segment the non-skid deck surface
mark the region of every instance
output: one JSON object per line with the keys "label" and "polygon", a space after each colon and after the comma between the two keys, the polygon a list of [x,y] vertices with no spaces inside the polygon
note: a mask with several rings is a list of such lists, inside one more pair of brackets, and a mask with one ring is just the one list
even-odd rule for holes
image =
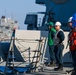
{"label": "non-skid deck surface", "polygon": [[[67,74],[66,71],[67,70],[72,70],[74,68],[72,67],[64,67],[64,70],[62,71],[56,71],[52,70],[56,67],[49,67],[45,66],[43,72],[30,73],[29,74],[25,73],[27,74],[23,73],[25,74],[14,74],[15,75],[71,75],[71,73]],[[25,62],[17,62],[16,61],[15,66],[23,66],[24,67],[25,66]],[[4,62],[0,64],[0,66],[4,66],[5,64],[5,62]],[[13,75],[13,74],[9,74],[12,75]]]}
{"label": "non-skid deck surface", "polygon": [[55,71],[51,70],[53,69],[53,67],[49,67],[48,70],[46,66],[46,70],[42,71],[44,72],[39,72],[26,74],[27,73],[23,74],[14,74],[17,75],[71,75],[71,73],[67,74],[66,71],[67,70],[71,70],[73,68],[68,68],[64,67],[64,71]]}

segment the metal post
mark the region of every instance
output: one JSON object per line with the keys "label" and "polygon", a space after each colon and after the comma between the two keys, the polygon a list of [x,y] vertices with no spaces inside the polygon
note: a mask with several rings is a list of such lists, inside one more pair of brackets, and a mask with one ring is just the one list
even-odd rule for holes
{"label": "metal post", "polygon": [[29,64],[30,62],[30,46],[28,50],[29,52]]}
{"label": "metal post", "polygon": [[[7,71],[7,68],[11,66],[10,64],[11,62],[9,60],[9,56],[11,55],[13,67],[14,70],[14,37],[12,37],[12,38],[9,50],[6,63],[4,73],[4,75],[6,75]],[[11,52],[12,52],[12,53],[11,54]]]}
{"label": "metal post", "polygon": [[13,42],[12,53],[12,57],[13,61],[12,59],[13,64],[12,62],[13,66],[13,74],[14,72],[14,48],[15,38],[13,36]]}

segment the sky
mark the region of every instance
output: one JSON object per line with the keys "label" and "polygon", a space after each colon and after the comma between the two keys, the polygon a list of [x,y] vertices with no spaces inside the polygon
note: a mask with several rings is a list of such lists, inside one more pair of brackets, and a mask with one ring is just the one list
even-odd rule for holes
{"label": "sky", "polygon": [[24,23],[25,18],[27,13],[32,12],[46,11],[45,10],[45,6],[42,6],[35,3],[35,0],[0,0],[0,18],[3,14],[4,16],[5,14],[6,18],[11,18],[18,21],[19,25],[19,28],[22,29],[26,29],[26,25]]}

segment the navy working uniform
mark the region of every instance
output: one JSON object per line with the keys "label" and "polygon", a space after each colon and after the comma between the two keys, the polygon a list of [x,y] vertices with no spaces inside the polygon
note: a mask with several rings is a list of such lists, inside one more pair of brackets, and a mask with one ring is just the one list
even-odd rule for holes
{"label": "navy working uniform", "polygon": [[53,27],[54,23],[53,25],[53,22],[49,22],[48,24],[49,28],[48,39],[49,50],[50,60],[50,64],[49,62],[48,66],[54,66],[55,65],[55,61],[54,48],[54,40],[53,39],[56,32],[56,31]]}
{"label": "navy working uniform", "polygon": [[72,21],[72,29],[69,37],[70,45],[69,47],[71,52],[73,63],[75,74],[76,75],[76,12],[73,16]]}
{"label": "navy working uniform", "polygon": [[[63,70],[63,64],[62,59],[62,55],[64,47],[64,46],[63,42],[65,38],[64,33],[62,29],[58,29],[55,35],[54,40],[54,45],[55,45],[54,49],[56,61],[58,65],[58,67],[53,70]],[[55,26],[62,26],[61,25],[61,23],[60,22],[56,22]],[[55,27],[55,28],[56,28],[57,27]]]}

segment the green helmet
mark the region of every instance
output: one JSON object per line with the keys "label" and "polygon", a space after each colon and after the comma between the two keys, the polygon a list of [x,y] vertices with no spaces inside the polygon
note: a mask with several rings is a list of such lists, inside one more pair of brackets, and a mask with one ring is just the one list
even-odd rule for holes
{"label": "green helmet", "polygon": [[47,23],[48,26],[54,26],[54,23],[52,22]]}

